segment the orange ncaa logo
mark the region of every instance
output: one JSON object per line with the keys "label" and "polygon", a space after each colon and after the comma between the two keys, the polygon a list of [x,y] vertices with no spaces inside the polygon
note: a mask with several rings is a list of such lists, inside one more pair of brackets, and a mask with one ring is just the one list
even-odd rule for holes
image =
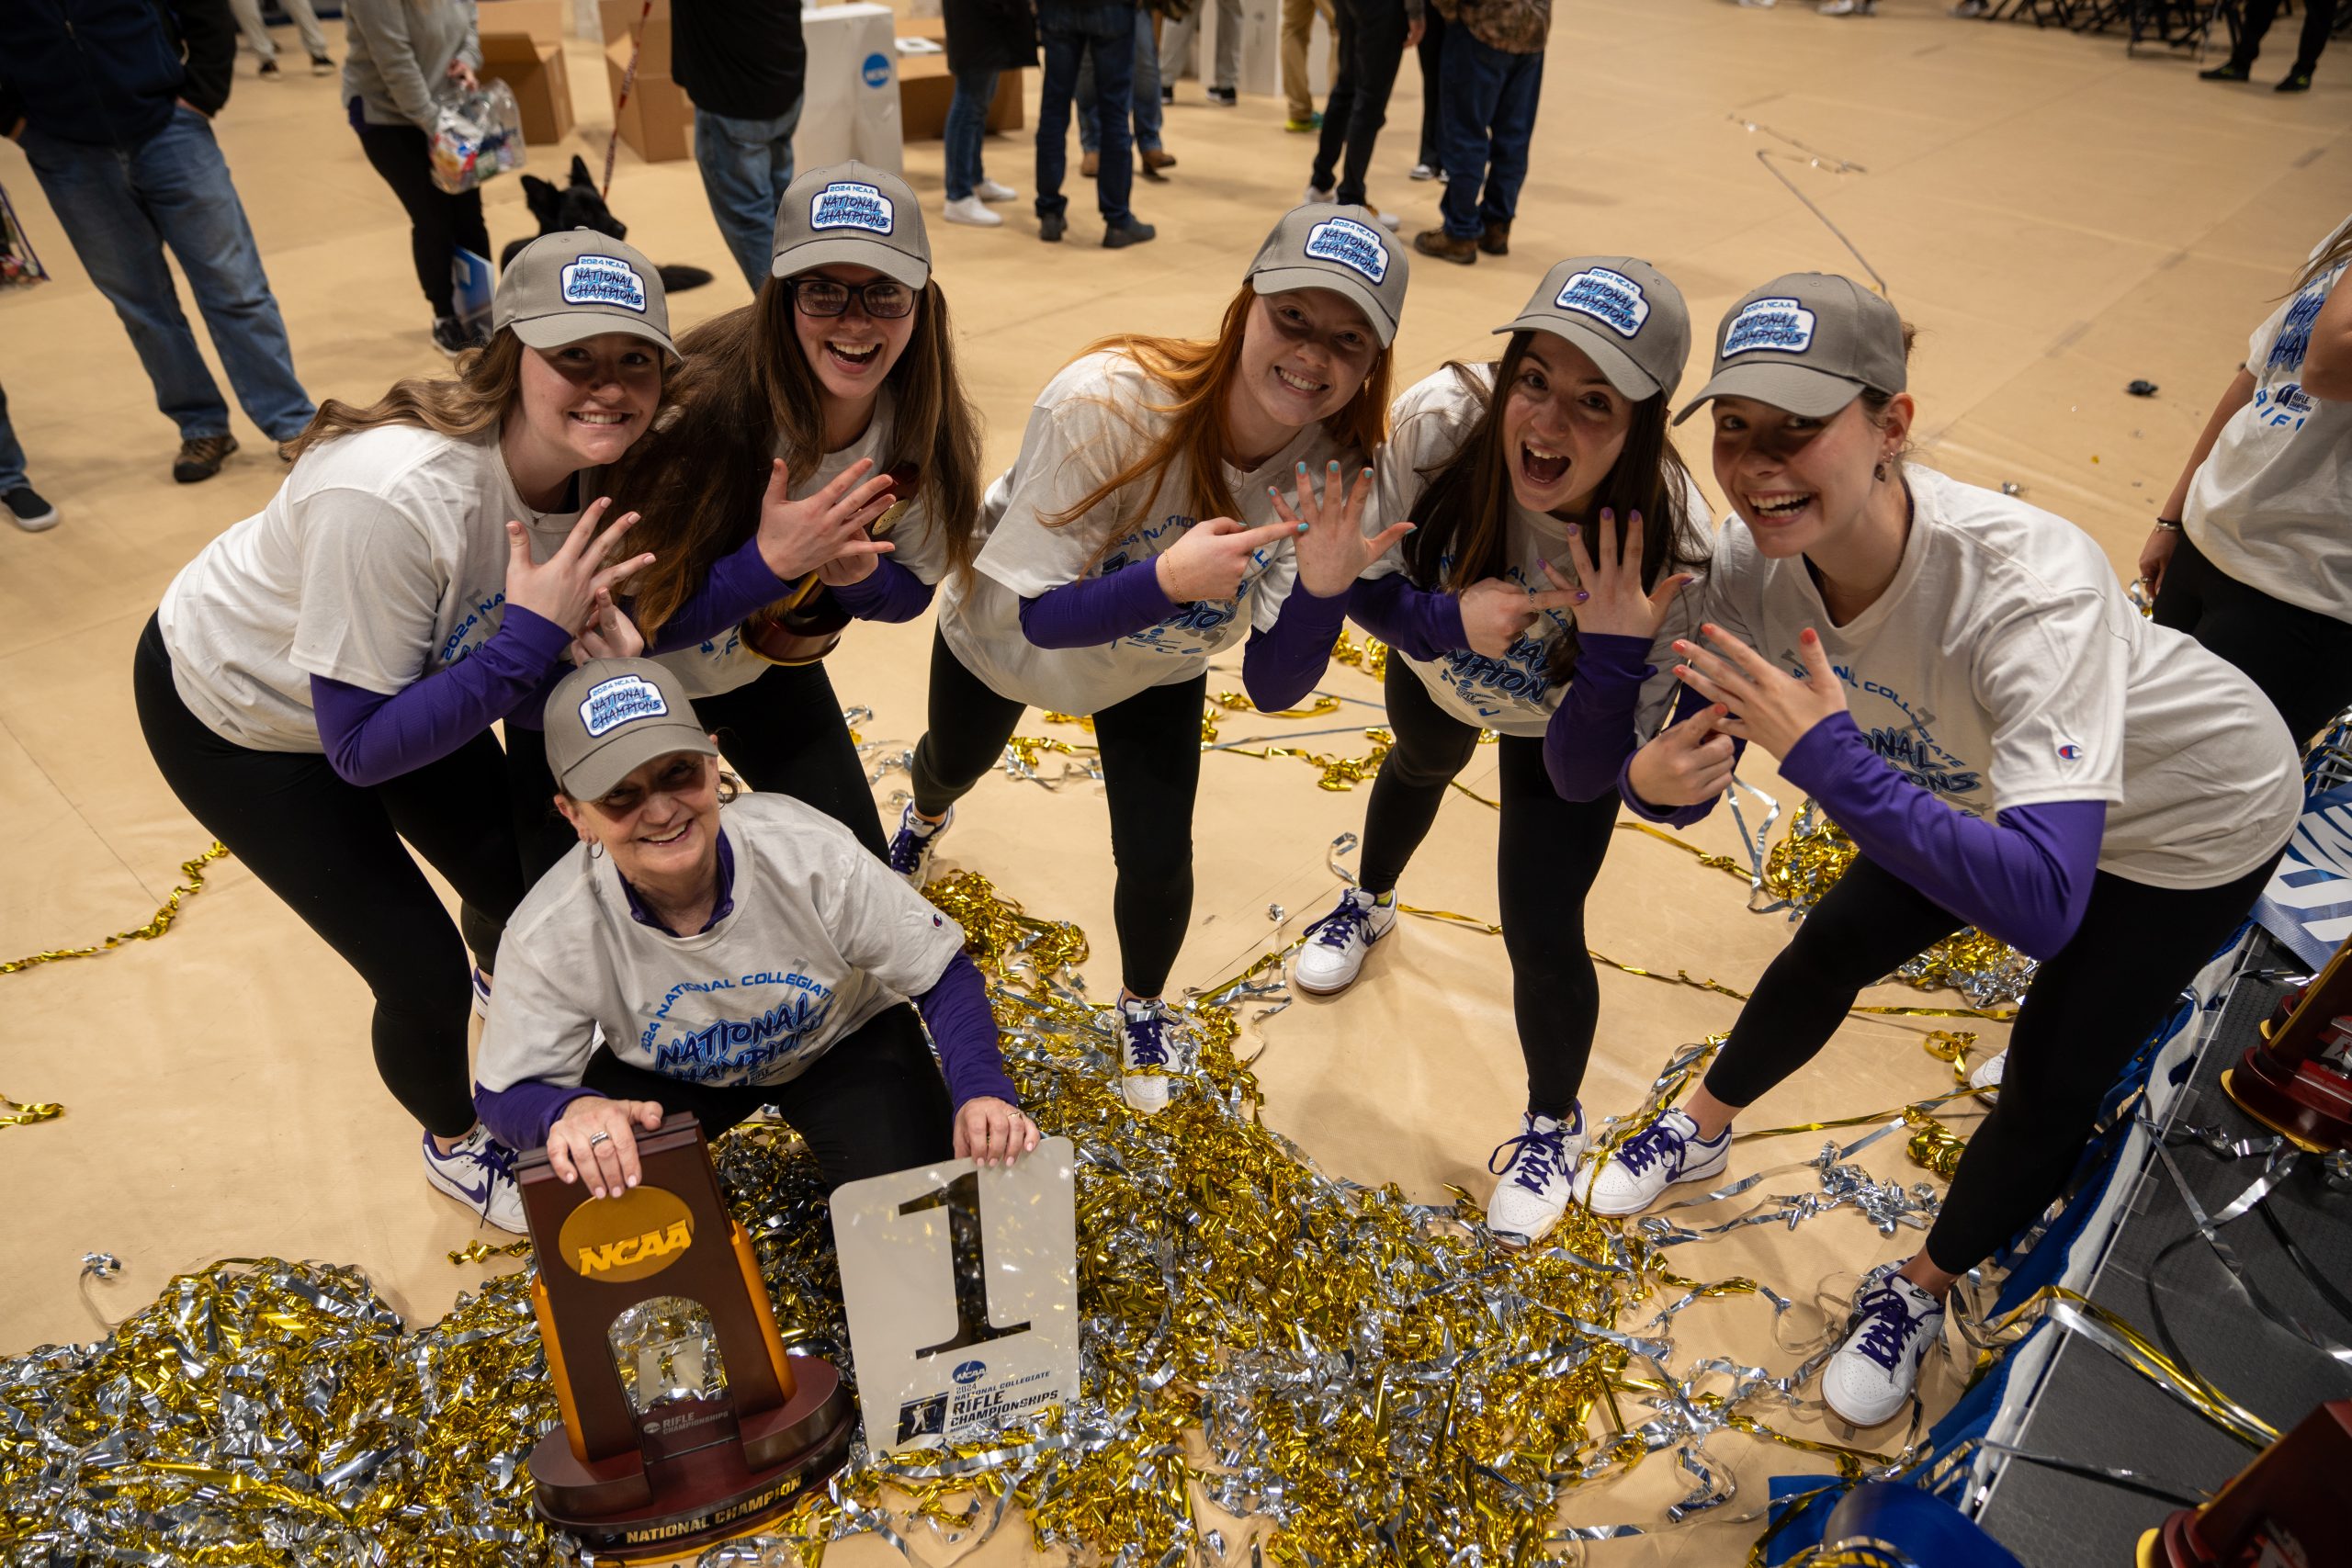
{"label": "orange ncaa logo", "polygon": [[586,1201],[579,1205],[561,1224],[558,1246],[563,1262],[582,1278],[615,1282],[639,1280],[662,1271],[692,1245],[693,1220],[687,1205],[674,1192],[642,1185],[617,1197]]}

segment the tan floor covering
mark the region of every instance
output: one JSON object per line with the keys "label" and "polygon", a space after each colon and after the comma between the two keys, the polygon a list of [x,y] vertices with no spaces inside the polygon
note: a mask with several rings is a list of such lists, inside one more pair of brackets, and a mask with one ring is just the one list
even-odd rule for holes
{"label": "tan floor covering", "polygon": [[[1704,334],[1733,298],[1781,269],[1850,266],[1834,237],[1758,164],[1748,118],[1866,169],[1849,175],[1784,164],[1872,261],[1923,335],[1915,378],[1929,458],[1974,482],[2008,481],[2093,531],[2124,570],[2245,339],[2312,240],[2352,206],[2352,62],[2331,58],[2308,97],[2198,85],[2183,57],[2125,58],[2120,41],[1944,20],[1939,7],[1891,0],[1874,23],[1681,0],[1577,0],[1556,20],[1536,153],[1510,258],[1464,269],[1419,261],[1398,349],[1401,385],[1451,356],[1481,355],[1553,258],[1589,251],[1643,254],[1679,280]],[[478,1231],[420,1181],[413,1129],[375,1079],[361,983],[232,860],[164,942],[1,979],[0,1092],[68,1106],[60,1122],[0,1131],[0,1188],[12,1208],[11,1267],[0,1272],[0,1352],[96,1334],[183,1269],[263,1252],[358,1263],[412,1321],[430,1321],[479,1275],[443,1258]],[[144,918],[206,840],[158,779],[135,728],[127,671],[132,642],[166,581],[207,539],[264,503],[281,469],[240,416],[246,450],[214,482],[181,489],[165,477],[173,442],[124,336],[64,243],[17,149],[0,143],[0,170],[59,281],[0,305],[0,367],[36,483],[66,510],[63,526],[40,537],[0,529],[0,956],[86,941]],[[995,464],[1012,457],[1034,390],[1084,341],[1114,328],[1194,332],[1211,323],[1267,225],[1304,184],[1310,143],[1281,131],[1277,99],[1213,111],[1188,82],[1166,121],[1174,178],[1136,192],[1158,243],[1109,255],[1081,192],[1069,243],[1041,249],[1023,203],[998,231],[936,224],[932,233]],[[1416,922],[1344,1001],[1295,1007],[1267,1028],[1267,1118],[1334,1170],[1434,1201],[1449,1182],[1485,1192],[1485,1153],[1513,1126],[1521,1080],[1498,942]],[[395,375],[435,372],[399,211],[343,126],[333,81],[255,82],[248,58],[220,129],[313,396],[371,397]],[[1300,762],[1213,757],[1204,763],[1197,837],[1199,899],[1177,984],[1216,979],[1328,905],[1327,844],[1360,825],[1365,793],[1325,793]],[[1628,963],[1749,985],[1785,937],[1779,919],[1744,914],[1737,886],[1663,845],[1623,834],[1589,908],[1593,942]],[[1033,909],[1079,920],[1111,952],[1105,813],[1098,785],[1048,792],[995,777],[975,792],[943,860],[985,871]],[[1756,1113],[1770,1124],[1897,1105],[1950,1081],[1917,1044],[1925,1024],[1858,1021]],[[1631,1104],[1671,1048],[1730,1023],[1725,999],[1611,974],[1586,1102],[1603,1114]],[[673,303],[682,326],[742,299],[690,162],[646,167],[624,150],[613,203],[653,258],[707,265],[721,281]],[[1839,1213],[1790,1235],[1752,1229],[1684,1255],[1693,1273],[1750,1273],[1803,1300],[1899,1247]],[[920,734],[928,623],[857,628],[832,670],[845,700],[872,705],[871,739]],[[1408,900],[1492,917],[1493,813],[1455,796],[1409,873]],[[1435,187],[1408,183],[1419,111],[1409,60],[1381,145],[1372,193],[1419,229],[1433,220]],[[1679,1320],[1684,1350],[1789,1366],[1753,1298],[1696,1308]],[[1571,1517],[1653,1523],[1679,1485],[1663,1460],[1577,1499]],[[1718,1523],[1599,1551],[1614,1562],[1736,1561],[1755,1527]],[[574,149],[600,157],[609,112],[593,46],[572,46],[582,130],[532,162],[551,175]],[[1714,1445],[1759,1500],[1763,1476],[1812,1461],[1731,1436]],[[494,240],[529,231],[516,180],[488,193]],[[910,147],[909,177],[936,212],[942,147]],[[1028,143],[995,140],[990,172],[1028,189]],[[85,1251],[119,1254],[119,1280],[76,1289]],[[1745,1149],[1741,1168],[1812,1153],[1816,1138]],[[1928,1372],[1931,1414],[1960,1387],[1947,1364]],[[1719,852],[1736,843],[1722,812],[1693,836]],[[1377,702],[1371,682],[1335,668],[1331,690]],[[840,1551],[844,1565],[892,1560],[871,1538]],[[1893,1142],[1865,1158],[1886,1176],[1907,1168]],[[2122,395],[2135,376],[2162,384],[2151,401]],[[1023,1559],[1011,1531],[986,1560]],[[1490,791],[1491,753],[1464,781]],[[1236,717],[1227,738],[1272,728]]]}

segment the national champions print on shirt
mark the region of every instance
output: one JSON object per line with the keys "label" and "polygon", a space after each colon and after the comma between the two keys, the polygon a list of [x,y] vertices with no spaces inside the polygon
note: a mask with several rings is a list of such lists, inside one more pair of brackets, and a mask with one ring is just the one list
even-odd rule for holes
{"label": "national champions print on shirt", "polygon": [[892,234],[895,225],[895,209],[892,200],[869,183],[832,182],[812,196],[809,222],[811,230],[856,229],[884,235]]}
{"label": "national champions print on shirt", "polygon": [[595,683],[580,705],[579,713],[590,738],[600,738],[619,726],[638,719],[666,716],[670,711],[658,687],[635,674],[624,674]]}
{"label": "national champions print on shirt", "polygon": [[1386,246],[1372,228],[1346,218],[1333,218],[1317,222],[1310,229],[1303,253],[1307,258],[1331,262],[1355,271],[1376,285],[1384,283],[1390,260]]}
{"label": "national champions print on shirt", "polygon": [[[823,1030],[832,1011],[835,990],[799,973],[763,971],[730,978],[684,982],[671,988],[640,1033],[638,1043],[646,1066],[664,1076],[697,1083],[741,1084],[771,1081],[775,1069],[799,1056]],[[757,993],[784,992],[772,1001]]]}
{"label": "national champions print on shirt", "polygon": [[1770,298],[1752,301],[1739,310],[1725,333],[1721,356],[1728,358],[1742,353],[1764,350],[1802,355],[1811,347],[1816,323],[1816,315],[1793,298]]}
{"label": "national champions print on shirt", "polygon": [[1555,299],[1555,307],[1591,317],[1623,338],[1635,338],[1651,310],[1641,287],[1633,279],[1611,269],[1597,267],[1571,275]]}
{"label": "national champions print on shirt", "polygon": [[566,304],[582,306],[610,305],[642,314],[648,308],[647,292],[643,277],[628,262],[617,257],[597,254],[586,254],[565,265],[560,271],[560,296]]}

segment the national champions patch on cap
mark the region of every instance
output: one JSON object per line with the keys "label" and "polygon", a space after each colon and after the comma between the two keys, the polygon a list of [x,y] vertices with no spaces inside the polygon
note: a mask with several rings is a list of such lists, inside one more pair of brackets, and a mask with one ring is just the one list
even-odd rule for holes
{"label": "national champions patch on cap", "polygon": [[560,295],[566,305],[618,307],[641,314],[649,308],[644,278],[634,266],[622,258],[600,254],[585,254],[560,268]]}
{"label": "national champions patch on cap", "polygon": [[809,224],[812,231],[857,229],[887,236],[894,232],[895,210],[893,201],[872,184],[835,181],[818,191],[811,197]]}
{"label": "national champions patch on cap", "polygon": [[1555,307],[1590,317],[1627,340],[1638,335],[1652,309],[1640,285],[1623,274],[1606,268],[1596,267],[1571,275],[1555,299]]}
{"label": "national champions patch on cap", "polygon": [[620,726],[639,719],[667,716],[671,711],[659,688],[636,674],[624,674],[594,684],[579,705],[580,716],[590,738],[600,738]]}
{"label": "national champions patch on cap", "polygon": [[1805,353],[1812,345],[1816,321],[1815,313],[1795,298],[1770,298],[1754,300],[1740,310],[1727,329],[1718,358],[1726,359],[1744,353],[1761,350],[1795,354]]}
{"label": "national champions patch on cap", "polygon": [[1385,282],[1390,258],[1386,247],[1374,230],[1352,220],[1336,217],[1317,222],[1310,230],[1302,254],[1307,258],[1331,262],[1348,267],[1377,285]]}

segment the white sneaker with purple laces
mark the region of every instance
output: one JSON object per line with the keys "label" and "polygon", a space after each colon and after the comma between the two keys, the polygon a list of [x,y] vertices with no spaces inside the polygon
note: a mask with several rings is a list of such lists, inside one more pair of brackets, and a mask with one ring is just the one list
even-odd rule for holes
{"label": "white sneaker with purple laces", "polygon": [[1858,1289],[1848,1334],[1822,1371],[1821,1393],[1831,1410],[1856,1427],[1873,1427],[1894,1418],[1911,1398],[1922,1359],[1941,1336],[1946,1311],[1940,1302],[1899,1275],[1900,1263],[1889,1262],[1866,1272]]}
{"label": "white sneaker with purple laces", "polygon": [[1578,1173],[1577,1196],[1597,1215],[1621,1216],[1637,1213],[1652,1205],[1671,1184],[1708,1179],[1723,1172],[1727,1165],[1730,1133],[1728,1126],[1713,1140],[1699,1139],[1696,1122],[1680,1109],[1669,1109],[1616,1149],[1605,1162]]}
{"label": "white sneaker with purple laces", "polygon": [[1391,931],[1398,916],[1394,890],[1379,900],[1359,888],[1344,892],[1336,908],[1306,928],[1306,940],[1293,962],[1293,984],[1310,994],[1326,997],[1344,991],[1357,980],[1370,948]]}
{"label": "white sneaker with purple laces", "polygon": [[1166,1074],[1171,1048],[1168,1034],[1173,1021],[1162,1001],[1125,998],[1119,1004],[1122,1049],[1120,1089],[1123,1097],[1133,1110],[1148,1116],[1166,1107],[1170,1095],[1170,1079]]}
{"label": "white sneaker with purple laces", "polygon": [[424,1159],[429,1184],[474,1211],[487,1224],[515,1235],[526,1235],[528,1228],[513,1170],[514,1151],[494,1138],[487,1129],[479,1123],[446,1155],[438,1150],[430,1133],[423,1134]]}
{"label": "white sneaker with purple laces", "polygon": [[1530,1111],[1522,1113],[1522,1132],[1498,1146],[1490,1156],[1489,1170],[1499,1176],[1487,1209],[1487,1227],[1500,1238],[1521,1245],[1532,1245],[1550,1232],[1561,1219],[1570,1197],[1570,1174],[1585,1151],[1588,1136],[1580,1105],[1566,1122]]}
{"label": "white sneaker with purple laces", "polygon": [[924,886],[938,836],[953,824],[955,814],[953,806],[936,823],[921,817],[910,802],[902,810],[901,821],[887,850],[889,867],[919,890]]}

